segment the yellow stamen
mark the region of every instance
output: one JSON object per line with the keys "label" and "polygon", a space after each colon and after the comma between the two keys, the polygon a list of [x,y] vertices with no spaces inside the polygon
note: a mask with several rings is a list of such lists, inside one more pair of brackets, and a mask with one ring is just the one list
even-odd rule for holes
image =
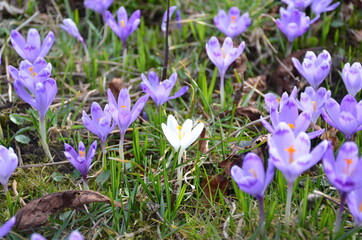
{"label": "yellow stamen", "polygon": [[316,102],[314,101],[312,101],[313,108],[313,112],[315,112],[317,107]]}
{"label": "yellow stamen", "polygon": [[96,119],[98,120],[98,122],[102,119],[100,118]]}
{"label": "yellow stamen", "polygon": [[353,162],[353,160],[351,159],[346,158],[346,159],[343,160],[347,163],[347,167],[344,169],[344,173],[348,175],[349,175],[350,166]]}
{"label": "yellow stamen", "polygon": [[286,124],[292,129],[296,128],[295,127],[295,125],[291,123],[288,123],[290,124]]}
{"label": "yellow stamen", "polygon": [[122,20],[119,22],[121,23],[121,27],[124,28],[125,26],[125,22],[126,21]]}
{"label": "yellow stamen", "polygon": [[254,178],[257,178],[257,175],[254,169],[252,168],[248,171],[253,174]]}
{"label": "yellow stamen", "polygon": [[235,16],[231,16],[231,20],[230,23],[234,23],[237,17]]}
{"label": "yellow stamen", "polygon": [[282,98],[278,98],[276,99],[279,104],[281,100],[281,99]]}
{"label": "yellow stamen", "polygon": [[226,58],[226,54],[225,53],[224,48],[221,48],[223,58],[225,59]]}
{"label": "yellow stamen", "polygon": [[85,157],[85,152],[83,151],[79,151],[79,153],[81,157]]}
{"label": "yellow stamen", "polygon": [[180,132],[182,128],[182,126],[180,125],[178,125],[177,128]]}
{"label": "yellow stamen", "polygon": [[120,108],[126,108],[126,106],[125,105],[121,105]]}
{"label": "yellow stamen", "polygon": [[29,67],[30,74],[33,78],[34,77],[38,74],[34,71],[34,68],[33,67]]}
{"label": "yellow stamen", "polygon": [[293,155],[296,151],[294,147],[293,146],[293,145],[289,147],[284,150],[287,151],[289,154],[289,164],[293,163],[294,159],[293,160]]}
{"label": "yellow stamen", "polygon": [[359,212],[362,212],[362,201],[359,206]]}

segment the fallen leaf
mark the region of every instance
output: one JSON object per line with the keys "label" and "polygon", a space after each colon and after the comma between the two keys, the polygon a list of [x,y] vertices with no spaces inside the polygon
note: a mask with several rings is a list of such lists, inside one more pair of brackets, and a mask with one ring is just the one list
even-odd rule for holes
{"label": "fallen leaf", "polygon": [[199,138],[203,140],[199,140],[199,149],[201,153],[206,154],[208,151],[208,140],[206,138],[206,128],[204,128],[201,133]]}
{"label": "fallen leaf", "polygon": [[[252,121],[254,121],[258,119],[260,119],[261,113],[258,109],[251,107],[238,107],[235,109],[234,116],[235,117],[246,117]],[[231,114],[231,110],[230,110],[222,112],[218,116],[221,118],[223,118],[230,114]]]}
{"label": "fallen leaf", "polygon": [[253,90],[255,91],[254,92],[249,101],[249,103],[253,101],[256,101],[257,99],[261,94],[263,92],[267,90],[267,86],[266,79],[267,79],[266,75],[260,75],[252,78],[248,78],[245,82],[243,82],[240,84],[234,84],[234,92],[233,96],[234,100],[234,105],[235,103],[238,107],[241,103],[242,99],[243,96],[247,95]]}
{"label": "fallen leaf", "polygon": [[212,199],[216,200],[217,199],[216,192],[217,194],[217,190],[219,190],[224,194],[225,194],[230,185],[230,183],[228,179],[225,176],[221,175],[217,175],[215,176],[207,176],[207,177],[203,179],[201,186],[206,198],[208,199]]}
{"label": "fallen leaf", "polygon": [[[75,190],[73,191],[69,191],[53,193],[31,201],[24,207],[19,210],[16,214],[16,225],[18,230],[22,230],[29,229],[41,226],[47,223],[49,216],[57,212],[66,208],[71,208],[75,209],[83,207],[84,204],[88,204],[96,202],[101,202],[111,204],[111,199],[97,192],[91,191],[83,191]],[[114,205],[119,208],[122,208],[122,204],[118,202],[114,201]]]}
{"label": "fallen leaf", "polygon": [[118,99],[118,95],[121,89],[126,87],[122,79],[118,78],[114,78],[109,82],[108,86],[111,90],[116,100]]}

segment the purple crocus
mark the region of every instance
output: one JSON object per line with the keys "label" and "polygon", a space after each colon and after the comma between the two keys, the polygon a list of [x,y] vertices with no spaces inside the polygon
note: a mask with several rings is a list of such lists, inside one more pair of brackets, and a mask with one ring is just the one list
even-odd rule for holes
{"label": "purple crocus", "polygon": [[341,2],[337,2],[331,5],[329,4],[331,4],[333,0],[313,0],[312,3],[311,8],[312,12],[314,12],[316,16],[311,22],[311,24],[312,24],[317,21],[320,17],[321,13],[331,11],[338,7],[340,3]]}
{"label": "purple crocus", "polygon": [[326,150],[329,142],[325,140],[320,143],[311,151],[311,144],[310,137],[305,132],[301,132],[297,135],[295,135],[287,123],[281,121],[276,128],[274,133],[268,137],[269,155],[269,161],[282,172],[288,183],[287,199],[285,219],[287,228],[289,226],[292,191],[294,183],[297,177],[317,163],[322,157]]}
{"label": "purple crocus", "polygon": [[7,192],[8,188],[8,182],[10,177],[15,170],[18,165],[18,158],[11,147],[7,148],[1,145],[0,146],[0,183],[3,185],[5,193]]}
{"label": "purple crocus", "polygon": [[104,13],[109,7],[112,4],[113,0],[85,0],[84,3],[85,7],[89,8],[90,9],[103,15]]}
{"label": "purple crocus", "polygon": [[234,180],[238,185],[241,190],[257,198],[259,203],[260,215],[260,222],[264,222],[264,212],[263,201],[264,193],[267,187],[271,181],[274,175],[274,168],[273,164],[269,163],[268,167],[265,173],[263,161],[254,153],[250,152],[244,157],[242,168],[236,165],[231,168],[231,175]]}
{"label": "purple crocus", "polygon": [[[312,117],[312,112],[307,109],[299,114],[298,110],[298,106],[296,98],[297,90],[295,87],[289,97],[285,91],[279,103],[278,99],[273,94],[269,93],[265,94],[265,103],[270,113],[270,118],[271,124],[267,122],[264,118],[261,118],[261,121],[266,129],[271,133],[274,134],[277,127],[281,122],[285,122],[292,130],[296,136],[300,133],[305,131],[309,128]],[[311,139],[317,137],[323,133],[324,129],[320,130],[308,133],[308,134]]]}
{"label": "purple crocus", "polygon": [[206,44],[206,51],[209,58],[216,66],[218,68],[220,77],[220,91],[221,105],[224,106],[224,79],[227,69],[230,65],[233,62],[241,55],[244,50],[245,46],[245,42],[240,43],[240,45],[236,48],[233,47],[233,42],[231,38],[227,37],[224,41],[223,45],[221,47],[217,38],[213,36]]}
{"label": "purple crocus", "polygon": [[362,101],[357,103],[356,99],[350,95],[346,95],[342,100],[341,105],[338,104],[337,101],[331,98],[325,103],[325,107],[322,111],[322,115],[324,119],[328,124],[342,132],[347,140],[350,140],[353,135],[358,131],[362,130]]}
{"label": "purple crocus", "polygon": [[28,32],[27,40],[25,40],[21,34],[16,30],[12,30],[10,35],[11,37],[11,42],[13,46],[16,51],[23,59],[33,63],[38,57],[45,57],[47,53],[48,53],[54,42],[54,35],[52,31],[50,31],[44,40],[42,46],[41,43],[40,36],[37,30],[32,27]]}
{"label": "purple crocus", "polygon": [[40,57],[39,57],[32,63],[27,60],[25,60],[20,63],[19,70],[16,68],[10,65],[8,69],[11,76],[15,81],[20,81],[24,86],[26,88],[31,92],[35,92],[35,88],[37,83],[42,83],[49,79],[51,74],[52,67],[51,64],[46,62],[44,58]]}
{"label": "purple crocus", "polygon": [[[177,15],[175,15],[175,19],[178,23],[177,22],[177,27],[180,29],[182,26],[180,22],[181,20],[181,15],[179,10],[175,10],[177,9],[177,6],[171,6],[169,9],[169,18],[170,20],[174,13]],[[164,32],[166,32],[166,25],[168,10],[166,10],[163,16],[161,26],[161,30]]]}
{"label": "purple crocus", "polygon": [[184,94],[188,91],[188,87],[186,86],[182,88],[172,96],[170,96],[172,89],[175,85],[177,78],[177,73],[173,73],[170,77],[169,79],[166,79],[160,83],[159,78],[155,72],[151,72],[148,74],[148,78],[143,74],[141,75],[142,79],[142,83],[140,85],[143,91],[149,95],[158,106],[162,105],[166,102],[172,99],[178,98]]}
{"label": "purple crocus", "polygon": [[331,57],[328,51],[324,50],[317,56],[313,51],[307,51],[307,52],[303,60],[302,65],[297,58],[292,58],[293,63],[295,67],[298,71],[316,91],[320,85],[330,72],[331,64]]}
{"label": "purple crocus", "polygon": [[351,213],[354,219],[355,224],[357,225],[361,225],[362,223],[362,188],[359,188],[349,193],[347,197],[347,203],[349,210]]}
{"label": "purple crocus", "polygon": [[[73,230],[67,239],[70,240],[82,240],[84,239],[80,232],[77,230],[74,231]],[[36,233],[33,233],[31,236],[30,240],[48,240],[40,234]]]}
{"label": "purple crocus", "polygon": [[292,7],[296,8],[300,10],[304,10],[306,8],[311,4],[313,0],[281,0],[289,6],[287,7]]}
{"label": "purple crocus", "polygon": [[339,211],[336,219],[335,226],[335,231],[339,231],[340,223],[341,219],[346,198],[349,193],[353,191],[362,187],[362,162],[358,155],[358,147],[356,143],[352,142],[345,142],[339,150],[337,158],[335,160],[331,142],[328,146],[328,148],[323,158],[323,163],[324,171],[326,175],[329,180],[338,190],[340,194],[341,199]]}
{"label": "purple crocus", "polygon": [[342,71],[342,78],[344,83],[347,90],[350,95],[355,96],[362,88],[362,67],[360,63],[358,62],[354,62],[351,67],[350,63],[346,63]]}
{"label": "purple crocus", "polygon": [[116,123],[116,121],[112,120],[112,116],[109,112],[109,107],[107,103],[106,107],[105,105],[104,112],[98,103],[94,102],[93,102],[91,106],[91,119],[85,111],[83,111],[82,121],[85,127],[91,132],[99,137],[101,141],[102,149],[103,153],[105,153],[106,152],[105,147],[106,141],[109,134],[115,127]]}
{"label": "purple crocus", "polygon": [[251,20],[249,16],[249,13],[247,12],[240,16],[240,10],[236,7],[231,7],[227,15],[223,9],[219,11],[217,16],[214,17],[214,23],[218,29],[222,32],[228,37],[233,38],[239,35],[243,32],[250,26],[251,22]]}
{"label": "purple crocus", "polygon": [[146,103],[148,99],[149,95],[147,94],[138,99],[132,109],[131,106],[131,101],[129,93],[127,89],[123,88],[119,93],[117,102],[110,89],[109,88],[107,92],[109,104],[109,111],[113,119],[117,124],[120,130],[120,144],[119,148],[120,154],[121,159],[124,159],[123,153],[123,149],[124,137],[126,132],[129,127],[136,119],[139,115]]}
{"label": "purple crocus", "polygon": [[13,217],[12,217],[0,227],[0,238],[4,237],[8,234],[15,224],[16,223],[16,219],[14,215]]}
{"label": "purple crocus", "polygon": [[30,240],[48,240],[40,234],[36,233],[33,233],[30,238]]}
{"label": "purple crocus", "polygon": [[141,14],[140,10],[137,10],[128,18],[127,12],[123,6],[118,9],[117,14],[118,22],[117,22],[109,11],[105,11],[105,16],[106,22],[109,26],[117,35],[122,41],[124,50],[126,47],[126,41],[131,34],[135,31],[140,23],[140,18]]}
{"label": "purple crocus", "polygon": [[280,9],[280,19],[276,19],[276,23],[279,29],[285,34],[287,38],[290,43],[294,41],[294,39],[302,35],[308,30],[310,23],[310,21],[309,17],[307,17],[305,13],[300,11],[297,9],[291,7],[286,10],[282,7]]}
{"label": "purple crocus", "polygon": [[82,175],[84,184],[87,185],[87,176],[92,160],[96,153],[97,145],[97,141],[94,141],[90,146],[88,150],[88,153],[86,155],[86,150],[83,142],[81,140],[79,143],[78,150],[78,154],[72,146],[66,143],[64,143],[65,150],[64,153],[66,157],[72,164],[81,174]]}
{"label": "purple crocus", "polygon": [[83,42],[84,42],[84,40],[83,38],[80,34],[78,29],[75,23],[72,19],[68,18],[67,18],[63,20],[63,24],[60,25],[60,27],[72,36],[76,38],[78,41]]}
{"label": "purple crocus", "polygon": [[321,113],[327,100],[329,99],[331,95],[331,91],[329,89],[328,91],[324,88],[319,88],[316,92],[313,88],[309,86],[307,87],[306,87],[305,91],[301,93],[300,100],[300,101],[297,100],[298,107],[303,111],[307,110],[311,112],[312,116],[311,121],[315,124]]}

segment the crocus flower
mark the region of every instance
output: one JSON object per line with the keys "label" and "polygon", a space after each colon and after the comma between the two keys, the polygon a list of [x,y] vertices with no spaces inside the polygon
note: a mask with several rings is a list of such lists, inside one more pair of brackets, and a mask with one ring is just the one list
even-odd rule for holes
{"label": "crocus flower", "polygon": [[360,63],[356,62],[352,64],[352,66],[348,63],[345,64],[343,69],[342,72],[342,78],[346,87],[347,90],[350,95],[355,96],[362,88],[362,67]]}
{"label": "crocus flower", "polygon": [[141,75],[142,79],[142,83],[140,85],[143,91],[149,95],[158,106],[162,105],[166,102],[172,99],[178,98],[184,94],[188,91],[188,87],[186,86],[182,88],[172,96],[170,96],[172,89],[175,85],[177,78],[177,73],[173,73],[170,77],[169,79],[165,79],[164,81],[160,82],[158,77],[156,73],[151,71],[148,75],[148,79],[144,74]]}
{"label": "crocus flower", "polygon": [[287,8],[287,10],[285,10],[282,6],[280,9],[280,19],[276,19],[276,23],[279,29],[285,34],[287,38],[290,43],[294,41],[294,39],[302,35],[307,31],[309,27],[310,21],[309,17],[307,17],[305,13],[298,10],[299,9],[291,8]]}
{"label": "crocus flower", "polygon": [[176,151],[179,151],[178,156],[178,165],[181,167],[177,168],[177,173],[178,193],[181,189],[182,185],[182,175],[183,169],[181,165],[181,161],[183,154],[188,146],[190,146],[200,135],[204,127],[204,123],[198,123],[193,129],[193,122],[191,119],[187,119],[181,127],[178,123],[174,116],[169,115],[167,119],[167,124],[162,123],[161,126],[164,134],[169,142]]}
{"label": "crocus flower", "polygon": [[11,147],[7,148],[1,145],[0,146],[0,183],[3,185],[5,193],[7,191],[8,187],[7,187],[9,179],[12,174],[15,170],[18,164],[18,158]]}
{"label": "crocus flower", "polygon": [[64,143],[65,150],[64,153],[66,157],[72,164],[81,174],[83,178],[84,183],[87,185],[87,176],[92,160],[96,153],[97,145],[97,141],[94,141],[91,145],[88,150],[88,152],[86,155],[86,150],[83,142],[81,140],[79,143],[78,150],[78,154],[72,146],[66,143]]}
{"label": "crocus flower", "polygon": [[94,102],[93,102],[91,106],[91,114],[92,120],[84,110],[83,112],[82,121],[84,125],[89,131],[93,133],[99,137],[102,143],[102,150],[104,154],[105,152],[105,146],[106,140],[109,134],[114,128],[116,124],[116,121],[112,120],[112,116],[109,112],[109,107],[107,103],[106,107],[105,105],[104,112],[98,103]]}
{"label": "crocus flower", "polygon": [[251,22],[251,20],[249,16],[249,13],[247,12],[240,16],[240,10],[236,7],[231,7],[227,15],[223,9],[219,11],[217,16],[214,17],[214,23],[218,29],[222,32],[228,37],[233,38],[239,35],[243,32],[250,26]]}
{"label": "crocus flower", "polygon": [[311,8],[312,12],[314,12],[316,16],[311,22],[311,24],[312,24],[317,21],[320,17],[321,13],[331,11],[338,7],[340,3],[341,2],[337,2],[331,5],[330,5],[333,0],[313,0],[312,3]]}
{"label": "crocus flower", "polygon": [[303,10],[309,6],[312,2],[312,0],[281,0],[285,3],[288,4],[288,7],[292,7],[296,8],[300,10]]}
{"label": "crocus flower", "polygon": [[300,100],[300,101],[297,100],[298,107],[303,111],[307,110],[311,112],[312,116],[311,121],[315,124],[321,113],[327,100],[329,99],[331,95],[331,91],[329,89],[328,91],[324,88],[319,88],[316,92],[313,88],[309,86],[307,87],[306,87],[305,91],[301,93]]}
{"label": "crocus flower", "polygon": [[287,181],[288,185],[287,199],[285,219],[286,219],[286,226],[289,226],[290,211],[293,185],[296,179],[299,175],[313,166],[321,159],[326,150],[329,142],[325,140],[320,143],[311,151],[311,146],[310,137],[305,132],[301,132],[297,135],[295,135],[287,123],[281,121],[273,134],[268,136],[269,156],[269,161],[282,172]]}
{"label": "crocus flower", "polygon": [[[177,9],[177,6],[171,6],[169,9],[169,18],[170,20],[173,15],[175,11],[176,14],[175,19],[178,23],[177,22],[177,27],[180,28],[182,27],[181,23],[179,23],[180,20],[181,22],[181,15],[179,10],[175,10]],[[166,32],[166,25],[168,10],[166,10],[163,16],[163,17],[161,25],[161,30],[164,32]]]}
{"label": "crocus flower", "polygon": [[104,13],[109,7],[112,4],[113,0],[85,0],[84,3],[85,7],[89,8],[90,9],[103,15]]}
{"label": "crocus flower", "polygon": [[337,101],[331,98],[326,102],[325,107],[322,111],[322,115],[324,119],[328,124],[342,132],[347,140],[351,139],[352,136],[358,131],[362,130],[362,101],[357,103],[356,99],[350,95],[346,95],[342,100],[341,105],[338,104]]}
{"label": "crocus flower", "polygon": [[303,60],[302,65],[297,58],[292,58],[293,63],[295,67],[298,71],[316,91],[318,87],[327,76],[329,74],[331,66],[331,57],[328,51],[324,50],[317,57],[314,52],[308,50]]}
{"label": "crocus flower", "polygon": [[224,42],[221,48],[219,42],[216,37],[212,37],[206,44],[206,51],[209,58],[216,66],[218,68],[220,77],[220,89],[221,105],[224,106],[224,79],[226,71],[229,66],[233,62],[241,55],[244,50],[245,46],[245,42],[243,42],[236,48],[233,47],[233,42],[231,38],[227,37]]}
{"label": "crocus flower", "polygon": [[341,198],[340,208],[336,219],[335,226],[335,231],[338,231],[339,229],[344,206],[347,195],[351,192],[362,187],[362,162],[358,156],[358,147],[356,143],[352,142],[345,142],[339,150],[338,155],[335,161],[333,150],[331,144],[328,145],[328,148],[323,158],[323,163],[324,171],[326,175],[329,180],[338,190],[340,194]]}
{"label": "crocus flower", "polygon": [[73,230],[69,236],[68,240],[82,240],[84,239],[80,232],[77,230],[74,231]]}
{"label": "crocus flower", "polygon": [[48,240],[40,234],[36,233],[33,233],[31,236],[30,240]]}
{"label": "crocus flower", "polygon": [[40,35],[36,29],[32,28],[28,32],[27,40],[26,41],[20,33],[16,30],[11,30],[11,42],[13,46],[16,51],[23,59],[33,63],[38,57],[45,57],[47,53],[48,53],[54,42],[54,34],[50,31],[44,40],[42,46],[41,44]]}
{"label": "crocus flower", "polygon": [[14,215],[13,217],[12,217],[0,227],[0,238],[1,238],[7,235],[13,227],[15,225],[16,221],[16,219]]}
{"label": "crocus flower", "polygon": [[263,201],[264,193],[267,187],[271,181],[274,175],[274,168],[273,164],[269,163],[267,171],[265,172],[263,163],[259,156],[254,153],[250,152],[244,157],[242,168],[236,165],[231,168],[231,175],[234,180],[238,185],[241,190],[257,198],[259,203],[260,213],[260,222],[264,221],[264,212]]}
{"label": "crocus flower", "polygon": [[361,225],[362,221],[362,188],[359,188],[349,193],[347,197],[347,203],[349,210],[351,213],[354,219],[354,221],[356,225]]}
{"label": "crocus flower", "polygon": [[131,34],[135,31],[140,23],[140,18],[141,14],[140,10],[136,10],[131,16],[129,19],[126,11],[124,7],[123,6],[118,9],[117,15],[118,21],[119,22],[117,22],[109,11],[105,11],[105,16],[106,22],[109,26],[117,35],[122,41],[124,50],[126,45],[126,41]]}
{"label": "crocus flower", "polygon": [[124,159],[123,153],[123,149],[124,137],[126,132],[130,125],[134,122],[141,112],[147,101],[149,96],[147,94],[140,98],[131,109],[131,101],[129,93],[127,89],[123,88],[119,93],[118,97],[118,101],[116,101],[110,89],[109,88],[107,92],[109,104],[109,111],[113,119],[117,124],[120,130],[120,145],[119,149],[121,158]]}
{"label": "crocus flower", "polygon": [[20,63],[19,70],[13,66],[9,66],[8,70],[12,78],[16,81],[20,81],[24,86],[26,88],[31,92],[35,92],[35,88],[37,83],[42,83],[49,79],[51,72],[52,68],[51,64],[46,62],[44,58],[40,57],[39,57],[32,63],[27,60],[25,60]]}
{"label": "crocus flower", "polygon": [[76,38],[78,41],[83,42],[84,42],[84,40],[82,36],[81,36],[75,23],[72,19],[68,18],[67,18],[63,20],[63,24],[62,24],[59,26],[72,36]]}
{"label": "crocus flower", "polygon": [[[265,103],[270,113],[270,117],[271,125],[263,118],[260,119],[266,129],[271,133],[274,134],[277,127],[281,122],[285,122],[292,130],[296,136],[300,133],[305,131],[309,128],[312,116],[312,112],[306,108],[302,113],[298,114],[298,106],[296,98],[297,90],[295,87],[289,97],[285,91],[283,94],[280,103],[274,95],[270,93],[265,94]],[[324,129],[308,133],[309,137],[313,138],[317,137],[323,133]]]}

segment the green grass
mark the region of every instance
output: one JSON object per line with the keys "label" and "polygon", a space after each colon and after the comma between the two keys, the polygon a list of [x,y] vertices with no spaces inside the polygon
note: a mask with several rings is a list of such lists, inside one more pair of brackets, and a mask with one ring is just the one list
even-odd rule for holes
{"label": "green grass", "polygon": [[[286,193],[286,180],[278,170],[265,195],[266,224],[264,234],[258,222],[259,212],[256,199],[241,191],[219,164],[233,153],[233,146],[267,133],[263,128],[240,129],[251,121],[245,117],[234,115],[237,106],[233,105],[233,85],[273,69],[277,65],[276,57],[283,59],[287,45],[286,39],[270,19],[279,17],[273,11],[281,4],[276,1],[213,1],[196,0],[187,2],[171,1],[171,5],[178,5],[185,21],[181,30],[173,29],[169,37],[170,46],[168,76],[175,71],[179,75],[175,89],[189,85],[187,96],[173,100],[159,108],[150,100],[144,110],[147,115],[147,120],[137,120],[127,132],[125,140],[125,161],[121,162],[118,155],[119,134],[117,130],[110,135],[107,144],[107,155],[103,157],[99,146],[94,165],[90,171],[89,188],[123,204],[123,208],[119,209],[113,205],[94,203],[82,209],[67,209],[49,218],[50,223],[32,231],[40,233],[49,239],[62,239],[75,229],[79,229],[87,239],[328,239],[351,239],[360,237],[361,228],[355,228],[350,214],[346,210],[342,222],[343,228],[337,235],[333,236],[333,225],[338,205],[322,197],[310,197],[315,189],[335,198],[339,198],[337,191],[332,189],[321,168],[317,167],[299,178],[293,190],[291,227],[287,230],[284,224]],[[152,70],[161,75],[164,58],[164,34],[159,30],[164,7],[157,1],[138,1],[124,1],[128,14],[139,8],[142,12],[141,24],[128,40],[126,61],[123,65],[122,43],[108,26],[104,26],[99,15],[89,10],[85,11],[85,17],[79,10],[73,11],[68,1],[55,1],[63,16],[72,18],[76,21],[89,49],[90,60],[86,61],[83,46],[59,28],[60,18],[50,5],[50,15],[38,16],[21,30],[24,35],[31,26],[37,28],[44,37],[49,30],[54,31],[57,39],[46,59],[53,65],[52,77],[57,80],[59,90],[53,108],[47,114],[48,135],[52,153],[56,155],[57,160],[66,160],[62,153],[64,142],[77,146],[79,141],[83,141],[87,148],[96,137],[84,128],[81,121],[82,109],[89,113],[91,102],[96,101],[103,107],[107,103],[106,92],[109,82],[114,78],[121,78],[124,86],[130,88],[133,104],[142,94],[139,86],[141,73],[147,73]],[[246,32],[233,40],[237,43],[246,42],[247,69],[242,77],[230,66],[226,78],[227,108],[222,109],[219,102],[219,73],[208,59],[205,50],[205,45],[211,36],[224,37],[213,25],[212,19],[219,9],[226,9],[237,5],[242,12],[249,11],[253,22]],[[18,168],[10,180],[10,184],[17,183],[17,195],[12,189],[5,195],[0,193],[0,223],[4,222],[21,208],[22,204],[50,193],[83,188],[79,173],[69,164],[50,166]],[[361,61],[362,44],[344,37],[350,30],[358,28],[360,10],[355,9],[348,21],[343,21],[339,10],[322,15],[323,23],[295,41],[293,51],[305,48],[321,46],[347,62]],[[37,113],[27,105],[20,105],[21,101],[13,91],[13,106],[0,113],[0,144],[20,150],[24,165],[44,163],[45,155],[31,153],[35,149],[41,149],[37,132],[38,124]],[[177,154],[162,133],[161,123],[165,123],[169,114],[175,115],[180,123],[188,118],[205,123],[208,152],[202,153],[197,142],[187,149],[186,161],[182,163],[189,184],[184,182],[179,195],[176,184]],[[34,14],[37,1],[30,0],[26,14],[7,16],[0,24],[0,38],[8,38],[10,31]],[[253,99],[254,90],[242,96],[241,106],[256,107],[264,113],[262,96]],[[21,60],[8,43],[2,56],[6,62],[17,67]],[[229,185],[224,189],[218,189],[209,182],[205,188],[203,180],[219,175],[224,175]],[[4,64],[0,68],[0,93],[7,94],[8,87]],[[330,87],[334,96],[346,93],[340,77],[333,77],[338,80]],[[22,239],[29,237],[29,233],[16,233],[15,229],[6,239]],[[257,57],[256,40],[259,44],[263,59],[254,64]],[[114,13],[122,3],[116,0],[110,9]],[[247,153],[252,148],[239,148],[236,152],[241,155]],[[279,52],[273,55],[265,40],[269,42]],[[251,38],[258,30],[265,35]],[[232,113],[223,117],[219,114],[228,110]],[[104,160],[103,171],[97,176],[93,175],[101,169]],[[360,147],[360,133],[356,139]]]}

